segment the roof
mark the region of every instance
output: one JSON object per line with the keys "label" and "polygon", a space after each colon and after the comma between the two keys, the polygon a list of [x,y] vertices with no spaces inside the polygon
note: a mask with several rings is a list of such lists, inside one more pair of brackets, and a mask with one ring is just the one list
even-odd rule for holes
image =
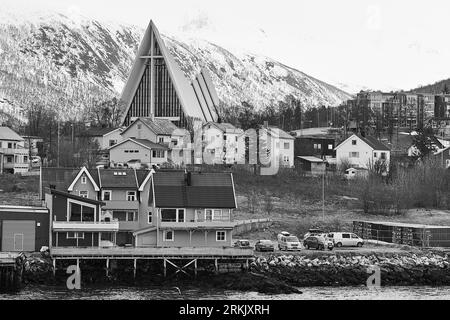
{"label": "roof", "polygon": [[147,117],[140,117],[126,128],[121,134],[123,134],[127,131],[139,121],[143,123],[146,126],[154,133],[157,135],[172,135],[174,131],[178,129],[178,128],[174,123],[167,119],[156,118],[154,119]]}
{"label": "roof", "polygon": [[136,175],[134,169],[98,169],[100,177],[100,185],[102,189],[109,188],[132,189],[138,188],[138,183]]}
{"label": "roof", "polygon": [[375,138],[370,136],[364,137],[358,134],[352,134],[351,136],[346,139],[337,146],[334,148],[337,149],[341,146],[349,141],[355,136],[359,138],[373,149],[375,150],[390,151],[389,147],[388,147],[380,141]]}
{"label": "roof", "polygon": [[99,137],[104,136],[104,135],[117,130],[121,128],[107,128],[95,127],[91,127],[86,131],[85,135],[95,137]]}
{"label": "roof", "polygon": [[[152,185],[149,196],[149,204],[153,202],[153,193],[156,200],[156,207],[164,208],[236,208],[235,196],[233,179],[231,173],[188,173],[181,171],[173,171],[169,172],[157,172],[152,175]],[[191,183],[187,184],[188,174],[191,176]]]}
{"label": "roof", "polygon": [[281,129],[277,127],[270,126],[267,128],[266,128],[262,126],[260,128],[263,130],[267,130],[268,134],[275,137],[275,138],[286,139],[295,140],[295,138],[286,132]]}
{"label": "roof", "polygon": [[0,126],[0,140],[22,141],[25,140],[20,136],[14,131],[8,127],[6,127],[2,126],[1,128]]}
{"label": "roof", "polygon": [[442,225],[441,226],[437,225],[427,225],[415,223],[392,222],[390,221],[368,221],[364,220],[364,221],[359,220],[356,222],[362,222],[375,224],[379,224],[389,226],[394,226],[412,228],[450,228],[450,226]]}
{"label": "roof", "polygon": [[146,139],[137,139],[129,138],[127,139],[122,141],[108,148],[108,150],[114,149],[115,148],[127,142],[130,142],[138,144],[148,149],[164,149],[164,150],[168,149],[166,146],[152,142]]}
{"label": "roof", "polygon": [[323,159],[318,158],[313,156],[297,156],[297,158],[300,158],[307,161],[312,162],[318,163],[322,163],[324,162]]}
{"label": "roof", "polygon": [[57,194],[63,196],[67,198],[73,199],[81,202],[85,202],[87,203],[94,204],[102,206],[106,204],[105,202],[100,201],[83,197],[78,196],[74,194],[69,193],[62,191],[48,188],[46,191],[46,193]]}
{"label": "roof", "polygon": [[75,184],[80,178],[83,174],[84,172],[91,182],[93,186],[95,191],[99,191],[98,176],[96,171],[95,170],[89,171],[86,167],[82,167],[80,171],[78,173],[76,177],[75,177],[70,185],[67,190],[70,191],[72,191],[75,185]]}
{"label": "roof", "polygon": [[440,149],[436,152],[432,154],[434,155],[438,155],[446,151],[450,151],[450,146],[442,149]]}
{"label": "roof", "polygon": [[0,212],[6,212],[11,213],[15,212],[20,213],[49,213],[49,210],[45,207],[39,207],[23,206],[5,205],[1,205],[0,208]]}
{"label": "roof", "polygon": [[204,125],[210,125],[214,126],[223,132],[228,133],[235,133],[240,134],[238,133],[243,133],[243,130],[239,128],[237,128],[233,125],[230,123],[223,123],[209,122]]}
{"label": "roof", "polygon": [[[190,117],[201,119],[205,121],[216,121],[219,117],[214,111],[207,107],[208,105],[207,101],[199,102],[199,93],[205,89],[204,84],[206,84],[209,95],[213,100],[218,100],[214,87],[207,76],[202,75],[204,83],[196,81],[189,83],[184,74],[166,47],[153,21],[150,21],[138,50],[134,63],[127,81],[121,95],[121,100],[124,101],[126,109],[123,120],[125,120],[132,103],[133,98],[139,86],[142,76],[146,69],[148,60],[142,57],[148,56],[152,46],[151,40],[153,37],[160,49],[162,55],[166,63],[167,69],[183,110],[186,115]],[[194,86],[199,87],[194,90]]]}

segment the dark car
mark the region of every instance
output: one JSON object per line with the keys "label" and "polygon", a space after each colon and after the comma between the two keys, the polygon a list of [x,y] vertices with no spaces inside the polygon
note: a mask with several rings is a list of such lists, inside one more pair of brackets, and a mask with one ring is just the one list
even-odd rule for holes
{"label": "dark car", "polygon": [[250,242],[249,240],[241,239],[242,240],[238,240],[234,243],[234,247],[238,248],[247,249],[252,249],[251,244],[250,246]]}
{"label": "dark car", "polygon": [[258,240],[255,245],[255,250],[258,251],[272,251],[273,253],[275,245],[274,244],[271,240]]}
{"label": "dark car", "polygon": [[304,240],[303,245],[306,249],[310,249],[325,250],[326,246],[329,250],[333,250],[333,244],[328,241],[326,241],[323,237],[319,236],[309,236]]}

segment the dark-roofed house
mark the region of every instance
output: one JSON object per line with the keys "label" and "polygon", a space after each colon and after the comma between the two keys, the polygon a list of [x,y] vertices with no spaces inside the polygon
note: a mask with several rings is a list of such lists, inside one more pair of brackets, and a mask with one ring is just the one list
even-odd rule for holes
{"label": "dark-roofed house", "polygon": [[233,177],[231,173],[194,173],[179,171],[164,172],[160,171],[153,174],[150,180],[148,203],[149,207],[148,226],[134,232],[136,239],[136,246],[179,247],[227,247],[232,245],[232,231],[234,224],[232,220],[232,214],[237,205],[235,195]]}
{"label": "dark-roofed house", "polygon": [[100,236],[106,241],[110,241],[115,245],[134,245],[132,232],[140,228],[139,220],[146,221],[148,209],[148,192],[143,192],[148,189],[148,183],[151,171],[147,170],[121,169],[103,169],[89,170],[83,167],[72,181],[67,190],[72,195],[103,202],[100,221],[118,221],[119,228],[111,239],[112,234],[104,234]]}
{"label": "dark-roofed house", "polygon": [[336,152],[336,160],[338,167],[344,163],[347,163],[355,168],[363,168],[368,169],[379,160],[388,164],[390,160],[390,149],[384,144],[375,138],[368,136],[364,137],[360,135],[354,134],[341,143],[335,148]]}

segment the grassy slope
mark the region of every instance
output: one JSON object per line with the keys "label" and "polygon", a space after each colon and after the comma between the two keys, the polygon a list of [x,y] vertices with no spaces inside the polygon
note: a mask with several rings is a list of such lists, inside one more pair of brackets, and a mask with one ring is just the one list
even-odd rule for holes
{"label": "grassy slope", "polygon": [[[405,222],[444,225],[450,225],[450,211],[418,209],[410,210],[405,215],[391,216],[368,214],[364,214],[359,200],[346,198],[356,198],[355,191],[350,182],[339,179],[328,179],[325,183],[325,206],[324,215],[322,211],[322,178],[303,177],[291,172],[282,172],[276,176],[255,176],[245,172],[234,173],[238,203],[238,209],[235,213],[235,219],[270,218],[274,220],[273,226],[264,231],[253,233],[251,238],[258,238],[267,237],[274,238],[280,231],[285,230],[300,235],[306,233],[309,228],[318,227],[333,231],[352,231],[352,220],[401,221]],[[268,193],[273,195],[273,211],[268,215],[266,208],[266,201]],[[253,191],[257,196],[255,212],[251,213],[248,205]]]}

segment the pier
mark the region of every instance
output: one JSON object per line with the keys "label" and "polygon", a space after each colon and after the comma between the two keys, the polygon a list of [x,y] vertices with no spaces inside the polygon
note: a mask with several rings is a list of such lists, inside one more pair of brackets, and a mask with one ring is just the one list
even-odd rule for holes
{"label": "pier", "polygon": [[22,271],[18,264],[18,260],[20,256],[18,253],[0,252],[0,291],[13,291],[20,288],[21,279]]}
{"label": "pier", "polygon": [[54,273],[58,268],[57,262],[61,260],[73,260],[78,267],[81,261],[86,260],[104,260],[105,264],[106,276],[108,276],[111,269],[111,265],[113,261],[119,261],[128,260],[133,263],[133,277],[136,278],[138,261],[145,260],[162,266],[164,277],[168,276],[170,271],[174,271],[172,275],[180,273],[195,277],[200,269],[204,270],[206,265],[211,267],[217,275],[221,270],[236,271],[248,268],[250,259],[254,257],[253,249],[245,249],[222,247],[213,248],[205,247],[169,247],[165,248],[157,247],[140,247],[124,248],[120,247],[100,248],[88,248],[62,247],[50,249],[53,260]]}

